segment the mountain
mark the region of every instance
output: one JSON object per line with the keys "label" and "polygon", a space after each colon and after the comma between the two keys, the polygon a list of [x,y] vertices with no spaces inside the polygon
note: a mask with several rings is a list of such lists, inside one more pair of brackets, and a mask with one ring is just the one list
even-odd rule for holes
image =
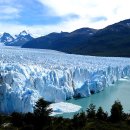
{"label": "mountain", "polygon": [[65,52],[70,53],[85,55],[105,56],[119,56],[130,57],[130,19],[128,19],[111,25],[99,30],[97,30],[89,28],[82,28],[77,30],[70,33],[55,33],[49,34],[49,35],[34,39],[35,40],[30,41],[23,45],[23,47],[28,48],[34,48],[51,49]]}
{"label": "mountain", "polygon": [[35,39],[28,42],[21,47],[26,48],[34,48],[51,49],[56,50],[68,52],[67,51],[74,47],[78,47],[80,43],[84,42],[82,41],[87,41],[88,39],[88,37],[92,36],[97,30],[89,28],[82,28],[77,30],[76,30],[70,33],[66,32],[56,33],[51,33],[45,36],[38,38]]}
{"label": "mountain", "polygon": [[33,38],[30,34],[25,31],[24,31],[20,32],[20,34],[14,36],[16,37],[11,36],[9,33],[3,33],[0,37],[0,42],[7,46],[21,46],[27,42],[33,39]]}
{"label": "mountain", "polygon": [[85,44],[81,44],[79,48],[78,47],[76,51],[71,50],[72,52],[73,53],[87,55],[105,56],[117,56],[130,57],[130,24],[130,19],[129,19],[127,20],[126,20],[116,23],[98,31],[86,42],[83,43]]}
{"label": "mountain", "polygon": [[10,42],[14,41],[14,38],[8,33],[2,33],[4,34],[0,36],[0,42],[3,43]]}

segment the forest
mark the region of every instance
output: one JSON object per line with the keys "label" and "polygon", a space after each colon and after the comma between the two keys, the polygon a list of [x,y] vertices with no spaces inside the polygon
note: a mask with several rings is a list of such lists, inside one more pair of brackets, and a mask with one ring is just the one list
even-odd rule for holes
{"label": "forest", "polygon": [[103,107],[99,107],[96,111],[96,107],[94,104],[90,104],[88,108],[86,108],[86,111],[74,115],[74,116],[72,119],[60,117],[56,117],[48,116],[51,114],[52,110],[53,109],[49,109],[48,107],[50,103],[41,98],[36,103],[34,107],[34,112],[32,113],[19,113],[15,112],[10,115],[0,115],[0,130],[130,130],[130,114],[126,113],[123,112],[123,107],[120,101],[115,101],[113,105],[112,104],[110,112],[111,111],[110,115],[101,108]]}

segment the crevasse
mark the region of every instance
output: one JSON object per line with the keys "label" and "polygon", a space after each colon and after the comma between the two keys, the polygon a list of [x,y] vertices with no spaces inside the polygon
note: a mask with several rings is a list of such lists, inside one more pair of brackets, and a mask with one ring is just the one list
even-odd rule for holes
{"label": "crevasse", "polygon": [[[76,96],[85,97],[89,96],[94,93],[100,92],[106,87],[108,87],[116,82],[122,78],[130,78],[130,63],[129,59],[125,58],[112,58],[98,57],[71,55],[53,51],[43,50],[47,53],[40,51],[34,50],[30,50],[23,49],[24,53],[15,53],[18,51],[14,49],[5,49],[6,53],[2,52],[2,56],[0,64],[0,113],[4,113],[9,114],[13,112],[33,112],[33,107],[36,101],[41,97],[48,101],[53,102],[60,102],[72,98]],[[9,58],[9,54],[7,57],[6,55],[11,52],[14,56],[14,60],[10,55],[10,62],[5,58]],[[28,54],[29,52],[29,56],[25,55],[27,50]],[[36,59],[32,56],[37,55]]]}

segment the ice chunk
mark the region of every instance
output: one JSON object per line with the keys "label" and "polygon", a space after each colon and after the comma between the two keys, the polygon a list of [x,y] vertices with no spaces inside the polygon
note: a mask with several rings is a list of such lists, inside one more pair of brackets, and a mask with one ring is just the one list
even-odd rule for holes
{"label": "ice chunk", "polygon": [[55,103],[51,104],[49,108],[52,108],[53,111],[51,115],[53,116],[57,114],[61,114],[66,113],[76,112],[80,110],[81,108],[82,107],[71,103],[61,102],[57,103]]}

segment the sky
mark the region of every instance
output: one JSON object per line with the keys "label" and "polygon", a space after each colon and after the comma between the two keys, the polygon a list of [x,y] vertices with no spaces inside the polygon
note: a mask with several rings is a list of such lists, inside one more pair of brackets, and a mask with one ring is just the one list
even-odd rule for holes
{"label": "sky", "polygon": [[70,32],[79,28],[86,27],[94,28],[96,29],[100,29],[105,27],[111,24],[130,18],[130,0],[0,0],[0,32],[7,32],[12,34],[13,35],[17,34],[22,31],[24,30],[28,31],[36,37],[43,35],[45,35],[52,32],[60,32],[62,31],[67,32],[65,31]]}

